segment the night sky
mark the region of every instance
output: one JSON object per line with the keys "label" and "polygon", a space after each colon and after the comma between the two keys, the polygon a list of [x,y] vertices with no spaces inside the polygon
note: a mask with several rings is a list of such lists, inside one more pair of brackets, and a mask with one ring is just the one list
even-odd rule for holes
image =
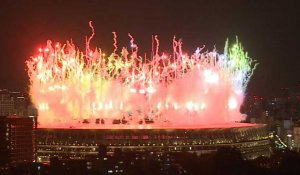
{"label": "night sky", "polygon": [[74,43],[83,49],[86,35],[91,33],[88,23],[92,19],[96,34],[92,42],[92,47],[100,47],[107,52],[112,51],[112,31],[118,32],[118,45],[129,47],[129,39],[127,35],[128,31],[134,36],[136,41],[143,52],[149,52],[151,48],[151,35],[159,35],[161,45],[160,50],[172,52],[172,39],[174,35],[183,39],[185,51],[192,52],[198,47],[204,45],[210,50],[215,47],[222,52],[226,38],[235,40],[236,34],[251,58],[255,59],[259,64],[249,84],[247,93],[265,96],[278,96],[281,88],[298,86],[300,82],[300,4],[298,0],[292,1],[232,0],[196,0],[192,1],[186,0],[179,1],[173,0],[132,1],[126,0],[84,0],[80,1],[76,0],[0,0],[0,88],[6,88],[12,90],[26,90],[28,85],[28,79],[26,71],[25,60],[36,54],[39,47],[45,46],[47,40],[63,42],[72,39]]}

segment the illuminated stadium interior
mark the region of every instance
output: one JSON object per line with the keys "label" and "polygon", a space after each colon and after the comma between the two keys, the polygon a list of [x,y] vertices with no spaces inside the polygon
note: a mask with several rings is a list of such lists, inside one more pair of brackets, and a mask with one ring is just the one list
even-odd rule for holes
{"label": "illuminated stadium interior", "polygon": [[216,151],[219,147],[235,147],[241,150],[242,154],[247,158],[254,158],[263,155],[267,156],[270,154],[269,135],[268,128],[264,125],[255,125],[245,124],[241,125],[237,123],[236,126],[232,125],[225,125],[206,128],[188,129],[124,129],[120,130],[110,129],[100,129],[96,130],[86,129],[39,129],[37,134],[38,138],[38,143],[37,152],[39,161],[48,161],[51,156],[65,157],[65,156],[77,159],[83,158],[89,155],[97,155],[98,151],[99,145],[106,145],[109,153],[113,152],[117,149],[124,151],[155,151],[159,152],[166,151],[182,151],[195,152],[198,154],[202,154]]}

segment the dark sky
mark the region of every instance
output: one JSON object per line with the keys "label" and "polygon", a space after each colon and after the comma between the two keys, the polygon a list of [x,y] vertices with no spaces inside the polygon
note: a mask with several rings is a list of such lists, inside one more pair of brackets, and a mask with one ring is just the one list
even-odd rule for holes
{"label": "dark sky", "polygon": [[300,27],[300,5],[297,0],[293,1],[256,0],[193,0],[184,0],[180,1],[172,0],[135,1],[125,0],[81,0],[0,0],[0,88],[7,88],[13,90],[25,90],[28,85],[28,79],[25,69],[25,60],[36,53],[39,47],[45,44],[47,39],[63,42],[72,38],[76,45],[83,47],[85,36],[90,34],[88,23],[91,19],[94,23],[96,35],[92,43],[93,47],[100,47],[107,51],[112,51],[112,31],[117,31],[120,45],[129,46],[128,31],[132,34],[142,50],[151,50],[151,35],[158,34],[162,45],[161,50],[171,51],[173,34],[183,39],[185,50],[192,51],[198,46],[206,45],[207,49],[212,49],[215,45],[218,50],[223,51],[224,43],[227,37],[234,41],[236,34],[251,57],[260,63],[249,84],[248,93],[257,95],[270,96],[278,95],[281,88],[297,86],[300,82]]}

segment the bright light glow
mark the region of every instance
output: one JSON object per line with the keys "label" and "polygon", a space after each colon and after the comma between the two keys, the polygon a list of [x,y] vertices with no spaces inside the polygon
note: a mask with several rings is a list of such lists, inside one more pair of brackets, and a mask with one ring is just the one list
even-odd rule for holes
{"label": "bright light glow", "polygon": [[138,91],[134,88],[130,88],[130,92],[132,93],[136,93]]}
{"label": "bright light glow", "polygon": [[204,110],[206,108],[206,104],[203,102],[202,101],[200,108],[202,110]]}
{"label": "bright light glow", "polygon": [[206,70],[204,71],[205,81],[208,83],[217,84],[219,80],[219,76],[215,73],[210,70]]}
{"label": "bright light glow", "polygon": [[157,105],[157,109],[160,109],[162,105],[160,101]]}
{"label": "bright light glow", "polygon": [[155,93],[157,91],[153,88],[155,87],[150,86],[147,88],[147,92],[150,94]]}
{"label": "bright light glow", "polygon": [[228,101],[228,106],[230,110],[236,109],[238,107],[238,103],[236,99],[234,97],[230,97]]}
{"label": "bright light glow", "polygon": [[173,103],[173,107],[176,111],[178,108],[178,104],[177,103]]}
{"label": "bright light glow", "polygon": [[186,107],[190,112],[193,108],[193,102],[190,101],[186,103]]}
{"label": "bright light glow", "polygon": [[140,89],[139,92],[141,94],[145,94],[146,91],[144,89]]}

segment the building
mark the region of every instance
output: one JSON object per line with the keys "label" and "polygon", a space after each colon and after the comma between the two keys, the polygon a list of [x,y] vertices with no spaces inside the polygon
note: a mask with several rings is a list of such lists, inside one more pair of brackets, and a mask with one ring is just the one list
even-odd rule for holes
{"label": "building", "polygon": [[0,90],[0,116],[4,116],[13,115],[14,113],[14,104],[13,97],[12,99],[8,90]]}
{"label": "building", "polygon": [[296,151],[300,152],[300,127],[294,127],[293,130],[293,135],[294,141],[293,146]]}
{"label": "building", "polygon": [[99,153],[99,145],[107,145],[107,151],[112,153],[117,150],[128,151],[137,151],[176,152],[194,152],[198,154],[204,154],[214,152],[219,148],[224,147],[236,147],[241,151],[245,158],[255,158],[262,155],[269,156],[270,152],[269,131],[266,125],[249,124],[240,126],[238,123],[234,125],[212,128],[184,129],[61,129],[41,128],[37,129],[37,160],[41,162],[48,161],[50,157],[69,157],[73,159],[82,159],[87,156],[96,155]]}
{"label": "building", "polygon": [[28,97],[26,94],[19,92],[11,92],[5,89],[0,89],[0,116],[7,116],[12,115],[23,116],[27,116],[27,109],[28,101]]}
{"label": "building", "polygon": [[0,136],[1,140],[0,145],[0,165],[4,165],[13,164],[24,162],[32,162],[35,158],[35,126],[34,119],[29,117],[9,116],[0,116]]}
{"label": "building", "polygon": [[20,92],[17,92],[13,91],[15,92],[10,92],[10,96],[14,102],[14,114],[18,116],[26,116],[27,114],[27,101],[28,99],[25,94],[24,94]]}

